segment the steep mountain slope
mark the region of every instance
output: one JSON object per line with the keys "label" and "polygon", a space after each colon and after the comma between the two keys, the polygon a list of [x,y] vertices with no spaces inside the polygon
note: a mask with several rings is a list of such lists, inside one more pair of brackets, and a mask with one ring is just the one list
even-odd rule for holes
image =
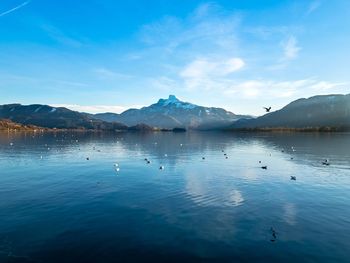
{"label": "steep mountain slope", "polygon": [[265,115],[254,119],[246,120],[242,119],[234,123],[230,128],[275,128],[279,127],[290,128],[314,128],[325,127],[346,128],[350,128],[350,94],[346,95],[329,95],[315,96],[307,99],[303,98],[292,102],[280,110]]}
{"label": "steep mountain slope", "polygon": [[122,129],[127,129],[125,125],[118,123],[110,123],[92,118],[85,114],[74,111],[61,107],[57,108],[46,105],[35,104],[33,105],[8,104],[0,106],[0,118],[6,119],[26,125],[34,125],[42,127],[53,128],[78,129],[105,129],[109,130]]}
{"label": "steep mountain slope", "polygon": [[190,103],[181,101],[171,94],[168,99],[161,99],[156,103],[140,109],[130,109],[120,114],[107,113],[97,114],[93,117],[106,121],[118,121],[130,126],[140,123],[144,123],[151,126],[163,128],[171,128],[180,127],[204,129],[226,125],[245,116],[236,115],[230,112],[220,108],[198,106]]}

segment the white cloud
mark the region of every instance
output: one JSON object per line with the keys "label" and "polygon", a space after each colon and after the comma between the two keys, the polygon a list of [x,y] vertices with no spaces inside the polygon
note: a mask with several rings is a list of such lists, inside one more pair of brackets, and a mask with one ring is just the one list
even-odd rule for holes
{"label": "white cloud", "polygon": [[324,81],[320,81],[310,86],[310,88],[315,90],[318,91],[329,91],[336,87],[341,86],[348,85],[349,83],[347,82],[335,83]]}
{"label": "white cloud", "polygon": [[30,2],[31,1],[28,1],[24,2],[21,4],[9,10],[5,11],[1,13],[0,12],[0,17],[1,17],[8,14],[13,12],[29,4]]}
{"label": "white cloud", "polygon": [[180,72],[180,76],[186,78],[198,78],[206,76],[208,74],[214,70],[215,70],[216,66],[216,64],[208,61],[204,59],[198,59],[192,62],[188,65]]}
{"label": "white cloud", "polygon": [[289,36],[289,37],[286,41],[282,43],[284,51],[284,60],[292,60],[298,57],[299,51],[302,49],[298,46],[297,39],[293,36]]}
{"label": "white cloud", "polygon": [[231,58],[223,63],[221,67],[218,68],[219,71],[224,75],[226,75],[234,72],[238,70],[239,70],[245,66],[245,62],[240,58]]}
{"label": "white cloud", "polygon": [[179,73],[180,77],[185,81],[186,87],[192,89],[198,87],[208,88],[212,85],[216,86],[215,82],[220,84],[220,80],[217,78],[222,78],[228,76],[233,73],[243,68],[246,63],[240,58],[235,57],[230,59],[220,60],[212,60],[205,58],[197,59],[193,61],[184,67]]}
{"label": "white cloud", "polygon": [[312,95],[319,94],[323,92],[331,92],[335,87],[342,86],[349,83],[336,83],[324,81],[319,80],[310,78],[311,79],[303,79],[291,81],[283,81],[261,80],[250,80],[237,83],[233,82],[230,87],[229,87],[223,91],[224,94],[237,96],[238,95],[248,99],[254,99],[259,98],[263,96],[270,99],[279,99],[286,98],[291,99],[297,97],[303,97],[308,94]]}
{"label": "white cloud", "polygon": [[111,112],[114,113],[120,113],[130,108],[138,108],[143,107],[139,105],[129,106],[120,106],[100,105],[88,105],[68,104],[53,104],[50,106],[57,107],[63,107],[76,111],[81,112],[94,113],[92,114],[99,113]]}

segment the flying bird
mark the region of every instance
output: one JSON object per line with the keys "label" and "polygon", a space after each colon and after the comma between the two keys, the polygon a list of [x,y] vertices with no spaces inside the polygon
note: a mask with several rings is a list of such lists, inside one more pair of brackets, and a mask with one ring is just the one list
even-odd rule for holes
{"label": "flying bird", "polygon": [[266,108],[268,107],[262,107],[267,111],[265,112],[270,112],[271,108],[272,107]]}

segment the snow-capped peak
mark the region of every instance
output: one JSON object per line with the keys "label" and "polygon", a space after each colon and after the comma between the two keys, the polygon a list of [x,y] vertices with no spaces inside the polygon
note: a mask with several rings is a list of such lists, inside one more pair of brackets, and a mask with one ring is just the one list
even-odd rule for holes
{"label": "snow-capped peak", "polygon": [[165,106],[169,104],[172,104],[180,102],[180,100],[175,97],[177,96],[173,95],[169,95],[168,99],[160,99],[158,102],[158,104],[163,104],[161,105]]}
{"label": "snow-capped peak", "polygon": [[168,99],[160,99],[157,104],[163,106],[174,106],[178,108],[191,109],[196,107],[196,105],[189,103],[180,101],[175,95],[169,95]]}
{"label": "snow-capped peak", "polygon": [[178,102],[179,102],[179,99],[176,99],[178,98],[174,95],[169,95],[168,99],[166,100],[169,102],[173,102],[171,103]]}

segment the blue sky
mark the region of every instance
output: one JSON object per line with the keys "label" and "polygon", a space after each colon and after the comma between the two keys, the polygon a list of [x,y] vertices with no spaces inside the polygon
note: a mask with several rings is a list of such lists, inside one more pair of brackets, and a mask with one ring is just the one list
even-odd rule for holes
{"label": "blue sky", "polygon": [[301,0],[297,1],[267,0],[216,1],[210,2],[189,0],[183,1],[159,1],[67,0],[54,1],[36,0],[1,0],[0,5],[0,104],[16,102],[26,104],[38,103],[67,106],[76,110],[92,112],[120,112],[127,108],[148,105],[172,93],[183,100],[201,105],[223,107],[236,113],[263,115],[262,106],[270,105],[276,110],[295,99],[319,94],[350,93],[350,0]]}

